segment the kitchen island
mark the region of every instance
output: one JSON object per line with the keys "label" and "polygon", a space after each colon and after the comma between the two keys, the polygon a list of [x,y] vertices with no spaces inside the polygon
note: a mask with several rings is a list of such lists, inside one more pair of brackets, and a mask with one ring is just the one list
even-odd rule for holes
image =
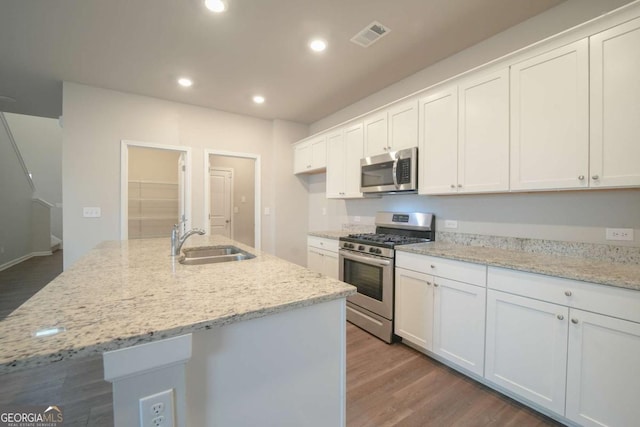
{"label": "kitchen island", "polygon": [[[316,418],[319,425],[344,424],[344,385],[345,357],[344,306],[346,297],[355,292],[353,287],[224,238],[215,236],[195,236],[187,241],[186,247],[232,244],[257,256],[253,259],[206,265],[182,265],[169,255],[169,239],[155,239],[103,242],[0,323],[0,374],[105,353],[105,377],[114,383],[114,413],[116,425],[138,425],[138,398],[174,388],[178,425],[251,425],[272,418],[276,424],[285,425]],[[125,392],[118,386],[121,379]]]}

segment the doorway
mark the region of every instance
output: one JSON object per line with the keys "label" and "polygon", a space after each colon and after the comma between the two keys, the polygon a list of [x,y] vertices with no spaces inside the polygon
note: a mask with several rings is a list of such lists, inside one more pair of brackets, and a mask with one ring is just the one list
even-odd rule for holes
{"label": "doorway", "polygon": [[210,174],[210,234],[215,235],[221,235],[233,239],[235,222],[232,217],[231,213],[233,202],[233,169],[229,168],[210,167]]}
{"label": "doorway", "polygon": [[121,148],[121,240],[160,237],[169,237],[174,224],[181,223],[181,232],[190,228],[190,174],[191,152],[189,147],[174,146],[122,140]]}
{"label": "doorway", "polygon": [[252,154],[205,150],[204,163],[205,178],[204,183],[204,217],[209,219],[206,223],[206,233],[223,235],[246,245],[260,250],[260,156]]}

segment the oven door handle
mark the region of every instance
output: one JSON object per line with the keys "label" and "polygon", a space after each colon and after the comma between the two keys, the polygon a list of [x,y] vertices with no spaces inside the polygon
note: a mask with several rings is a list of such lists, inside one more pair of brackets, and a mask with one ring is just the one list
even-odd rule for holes
{"label": "oven door handle", "polygon": [[385,260],[374,257],[363,255],[357,255],[351,252],[344,251],[340,251],[340,255],[344,258],[350,259],[356,261],[360,261],[365,263],[374,264],[381,266],[391,266],[391,260]]}

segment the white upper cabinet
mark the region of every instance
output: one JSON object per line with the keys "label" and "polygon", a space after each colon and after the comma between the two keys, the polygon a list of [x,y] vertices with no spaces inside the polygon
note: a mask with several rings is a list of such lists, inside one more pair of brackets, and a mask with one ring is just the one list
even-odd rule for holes
{"label": "white upper cabinet", "polygon": [[588,39],[583,39],[511,66],[511,164],[510,185],[512,190],[565,189],[587,187],[589,182],[589,88]]}
{"label": "white upper cabinet", "polygon": [[364,120],[364,144],[365,157],[371,156],[384,153],[388,151],[388,129],[387,112],[383,111],[369,117]]}
{"label": "white upper cabinet", "polygon": [[326,135],[322,134],[308,140],[297,143],[294,148],[294,174],[320,171],[326,168],[327,164],[326,143]]}
{"label": "white upper cabinet", "polygon": [[419,101],[420,108],[419,127],[419,194],[447,194],[457,192],[458,104],[457,87],[453,86],[429,95]]}
{"label": "white upper cabinet", "polygon": [[478,76],[462,82],[458,85],[459,102],[458,177],[457,184],[459,192],[493,192],[509,190],[509,70],[505,68],[491,74]]}
{"label": "white upper cabinet", "polygon": [[639,18],[590,37],[591,84],[590,149],[590,184],[592,188],[605,187],[640,186],[640,18]]}
{"label": "white upper cabinet", "polygon": [[418,144],[418,101],[414,99],[391,107],[388,111],[388,150],[393,151],[397,151],[402,149],[416,147]]}
{"label": "white upper cabinet", "polygon": [[415,99],[392,106],[385,110],[371,116],[364,120],[365,153],[365,157],[367,157],[408,148],[416,147],[418,144],[418,103]]}
{"label": "white upper cabinet", "polygon": [[328,154],[327,169],[327,198],[359,198],[363,196],[360,190],[360,161],[363,156],[363,146],[364,140],[362,123],[358,123],[327,135],[327,150]]}

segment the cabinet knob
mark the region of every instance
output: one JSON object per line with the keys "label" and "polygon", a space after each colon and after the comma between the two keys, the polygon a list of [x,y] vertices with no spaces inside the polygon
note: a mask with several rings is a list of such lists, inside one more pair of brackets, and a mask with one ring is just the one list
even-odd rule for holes
{"label": "cabinet knob", "polygon": [[570,290],[566,290],[568,291],[565,291],[565,295],[568,296],[572,296],[572,292]]}
{"label": "cabinet knob", "polygon": [[564,316],[562,314],[558,314],[560,315],[557,315],[557,318],[560,320],[564,320]]}
{"label": "cabinet knob", "polygon": [[581,175],[577,178],[581,181],[583,181],[585,178],[585,176],[583,175]]}
{"label": "cabinet knob", "polygon": [[436,287],[440,286],[438,284],[434,282],[433,286]]}
{"label": "cabinet knob", "polygon": [[453,184],[451,184],[450,188],[451,187],[453,190],[456,186]]}
{"label": "cabinet knob", "polygon": [[429,286],[433,285],[432,284],[432,283],[428,281],[425,283]]}
{"label": "cabinet knob", "polygon": [[458,188],[462,188],[462,184],[458,184],[457,186]]}
{"label": "cabinet knob", "polygon": [[579,323],[578,319],[574,318],[572,318],[571,321],[573,324],[577,324]]}
{"label": "cabinet knob", "polygon": [[592,178],[593,180],[597,180],[599,179],[599,175],[595,174],[597,175],[593,175]]}
{"label": "cabinet knob", "polygon": [[434,269],[432,268],[435,268],[435,265],[431,264],[430,267],[430,268]]}

